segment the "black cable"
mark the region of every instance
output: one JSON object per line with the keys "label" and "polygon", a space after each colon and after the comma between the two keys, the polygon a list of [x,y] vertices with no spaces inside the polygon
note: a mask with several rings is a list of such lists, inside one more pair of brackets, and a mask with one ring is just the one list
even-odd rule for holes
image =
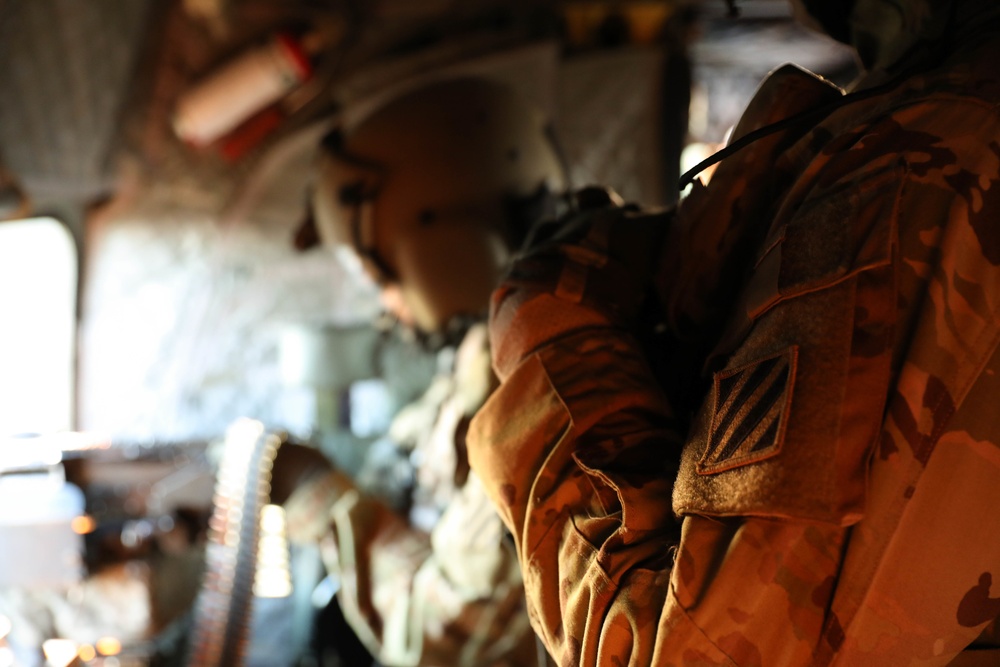
{"label": "black cable", "polygon": [[702,171],[734,154],[749,145],[763,138],[792,126],[812,121],[818,121],[841,107],[851,103],[872,97],[883,92],[896,85],[896,79],[891,82],[868,90],[846,95],[837,101],[804,111],[790,117],[762,127],[748,133],[732,143],[714,153],[684,173],[679,179],[679,188],[682,193]]}

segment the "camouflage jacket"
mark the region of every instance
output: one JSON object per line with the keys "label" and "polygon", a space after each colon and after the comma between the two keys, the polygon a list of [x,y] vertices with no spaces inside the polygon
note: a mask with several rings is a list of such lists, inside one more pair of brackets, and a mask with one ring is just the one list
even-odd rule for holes
{"label": "camouflage jacket", "polygon": [[[1000,653],[964,651],[1000,612],[1000,522],[993,513],[1000,500],[1000,85],[998,31],[971,37],[937,66],[830,110],[824,118],[757,142],[723,162],[707,187],[696,187],[675,212],[652,216],[607,202],[565,224],[584,231],[556,236],[522,259],[494,295],[491,326],[494,366],[503,383],[472,422],[469,458],[516,539],[534,627],[561,665],[915,665],[1000,664]],[[762,86],[735,135],[793,112],[782,105],[829,100],[831,91],[786,68]],[[639,292],[652,281],[666,324],[656,359],[641,328]],[[662,247],[651,270],[644,269],[642,247]],[[650,230],[656,219],[669,228],[663,240]]]}
{"label": "camouflage jacket", "polygon": [[416,463],[415,511],[408,517],[392,510],[377,497],[362,492],[342,473],[335,471],[299,487],[285,505],[291,530],[301,539],[318,540],[327,569],[340,578],[339,601],[346,617],[358,636],[381,664],[403,667],[408,665],[526,667],[536,666],[539,648],[526,616],[522,581],[515,557],[498,516],[475,475],[467,473],[463,443],[457,434],[467,426],[468,417],[480,406],[492,384],[484,324],[472,328],[458,349],[453,374],[442,374],[421,399],[400,412],[389,433],[414,442],[413,457]]}

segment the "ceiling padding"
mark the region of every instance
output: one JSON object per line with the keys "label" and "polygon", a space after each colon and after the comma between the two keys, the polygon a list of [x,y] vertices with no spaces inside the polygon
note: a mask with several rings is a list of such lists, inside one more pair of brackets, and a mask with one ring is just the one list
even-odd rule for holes
{"label": "ceiling padding", "polygon": [[144,46],[154,0],[0,0],[0,89],[4,102],[0,106],[0,160],[20,179],[25,189],[33,196],[46,199],[89,199],[101,196],[110,189],[113,176],[115,148],[120,137],[119,129],[129,96],[136,66]]}

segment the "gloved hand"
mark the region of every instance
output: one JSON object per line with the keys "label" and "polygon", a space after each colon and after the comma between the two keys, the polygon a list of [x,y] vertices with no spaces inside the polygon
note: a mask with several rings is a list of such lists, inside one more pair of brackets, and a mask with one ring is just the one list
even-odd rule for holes
{"label": "gloved hand", "polygon": [[291,496],[294,491],[312,478],[320,476],[334,469],[333,463],[315,447],[285,442],[278,450],[271,472],[271,488],[270,499],[273,504],[283,505]]}
{"label": "gloved hand", "polygon": [[316,542],[330,530],[330,509],[343,495],[355,487],[350,479],[342,473],[318,450],[312,447],[285,442],[279,449],[272,468],[271,503],[282,505],[285,509],[287,534],[291,541],[301,543]]}
{"label": "gloved hand", "polygon": [[606,276],[594,276],[589,282],[602,296],[598,301],[626,292],[643,290],[649,285],[669,223],[671,213],[642,211],[637,205],[625,203],[620,196],[611,189],[595,186],[588,186],[574,193],[575,210],[559,218],[542,222],[532,231],[520,255],[519,265],[533,264],[532,259],[552,255],[564,258],[563,263],[579,262]]}
{"label": "gloved hand", "polygon": [[495,370],[502,379],[526,356],[547,342],[586,328],[609,327],[636,331],[646,319],[644,312],[654,296],[652,277],[673,213],[668,211],[648,213],[626,204],[612,191],[591,186],[575,194],[579,210],[537,227],[493,296],[491,312],[491,338]]}

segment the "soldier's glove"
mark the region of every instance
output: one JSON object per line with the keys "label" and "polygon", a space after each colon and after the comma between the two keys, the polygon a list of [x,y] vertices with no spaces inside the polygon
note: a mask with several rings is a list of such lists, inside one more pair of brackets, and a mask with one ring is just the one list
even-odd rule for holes
{"label": "soldier's glove", "polygon": [[[532,231],[520,255],[521,260],[547,254],[563,255],[571,262],[579,262],[599,270],[607,268],[608,282],[623,281],[620,286],[648,286],[667,227],[670,213],[642,211],[636,204],[626,204],[618,194],[608,188],[589,186],[574,193],[575,210],[557,219],[544,221]],[[606,281],[595,277],[591,282],[596,286]]]}
{"label": "soldier's glove", "polygon": [[667,212],[648,213],[626,204],[612,191],[600,188],[587,188],[576,194],[577,210],[537,228],[493,296],[491,312],[491,335],[495,369],[503,379],[523,358],[547,342],[586,328],[609,327],[636,332],[653,293],[652,278],[671,215]]}
{"label": "soldier's glove", "polygon": [[329,530],[329,514],[331,506],[345,493],[354,487],[351,481],[342,473],[336,470],[333,464],[317,448],[293,443],[285,443],[279,449],[272,468],[270,499],[272,503],[281,505],[285,508],[287,532],[290,540],[296,542],[316,542]]}

